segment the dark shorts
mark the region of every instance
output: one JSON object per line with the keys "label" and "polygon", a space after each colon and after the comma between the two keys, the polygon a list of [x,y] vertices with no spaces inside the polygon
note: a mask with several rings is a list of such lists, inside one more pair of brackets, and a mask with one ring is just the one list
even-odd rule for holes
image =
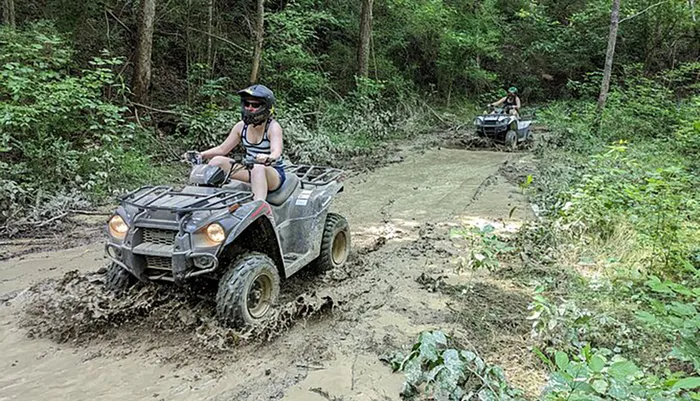
{"label": "dark shorts", "polygon": [[286,179],[285,171],[283,166],[272,166],[278,173],[280,177],[280,183],[278,187],[274,190],[268,192],[274,192],[280,189],[284,183]]}

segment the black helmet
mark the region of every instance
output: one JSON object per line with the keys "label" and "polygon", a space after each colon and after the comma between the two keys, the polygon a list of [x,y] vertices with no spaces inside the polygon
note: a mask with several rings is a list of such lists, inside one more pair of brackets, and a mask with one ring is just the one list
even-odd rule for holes
{"label": "black helmet", "polygon": [[[237,92],[237,94],[241,96],[241,112],[243,123],[248,124],[259,125],[267,121],[268,118],[274,113],[275,99],[274,93],[264,85],[256,84]],[[245,109],[245,101],[249,99],[254,99],[264,103],[259,109],[254,112],[250,112]]]}

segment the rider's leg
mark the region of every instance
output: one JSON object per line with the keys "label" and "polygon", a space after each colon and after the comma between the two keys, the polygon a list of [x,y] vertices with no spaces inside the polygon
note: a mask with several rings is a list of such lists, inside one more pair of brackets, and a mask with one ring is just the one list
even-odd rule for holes
{"label": "rider's leg", "polygon": [[208,163],[209,165],[216,166],[220,167],[227,175],[230,170],[231,166],[231,159],[223,156],[214,156]]}
{"label": "rider's leg", "polygon": [[265,200],[269,190],[274,190],[278,188],[280,184],[280,177],[278,172],[272,167],[256,164],[251,171],[251,185],[255,200]]}
{"label": "rider's leg", "polygon": [[[211,165],[220,167],[223,170],[225,174],[228,174],[233,165],[232,159],[222,156],[216,156],[210,160],[208,164]],[[230,175],[230,179],[234,179],[240,181],[248,183],[250,182],[250,175],[248,171],[244,169],[237,169],[237,171]]]}

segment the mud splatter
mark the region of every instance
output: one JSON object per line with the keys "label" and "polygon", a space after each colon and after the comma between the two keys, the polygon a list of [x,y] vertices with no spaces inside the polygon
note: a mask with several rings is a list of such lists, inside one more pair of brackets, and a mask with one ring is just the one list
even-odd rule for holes
{"label": "mud splatter", "polygon": [[167,333],[191,333],[188,343],[197,344],[204,349],[226,350],[244,343],[270,341],[282,334],[298,321],[310,318],[332,310],[337,303],[331,295],[321,295],[314,292],[301,294],[292,300],[279,306],[267,321],[259,326],[242,330],[221,327],[216,321],[214,300],[197,293],[166,285],[137,285],[119,299],[104,289],[104,276],[103,272],[82,274],[77,271],[71,271],[57,279],[49,279],[30,288],[26,295],[28,301],[25,306],[21,327],[25,328],[30,337],[49,338],[60,343],[69,342],[80,345],[112,337],[117,333],[122,335],[146,331],[165,335],[156,335],[161,343],[167,341]]}

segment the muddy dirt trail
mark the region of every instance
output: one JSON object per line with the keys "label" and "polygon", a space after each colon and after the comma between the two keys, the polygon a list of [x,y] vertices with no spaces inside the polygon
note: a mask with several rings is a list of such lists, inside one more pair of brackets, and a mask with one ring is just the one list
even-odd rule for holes
{"label": "muddy dirt trail", "polygon": [[[188,301],[173,307],[171,301],[146,301],[117,325],[94,327],[84,323],[58,334],[45,322],[84,322],[83,310],[78,308],[72,316],[36,318],[57,309],[36,310],[35,298],[56,299],[75,305],[95,302],[92,311],[104,309],[98,298],[80,291],[96,291],[101,275],[97,272],[104,264],[100,242],[58,252],[38,253],[0,262],[0,400],[162,400],[280,400],[291,401],[360,400],[398,400],[403,379],[379,359],[390,351],[411,345],[421,330],[444,329],[480,350],[490,362],[503,364],[512,382],[531,390],[538,382],[520,368],[528,363],[517,350],[529,332],[523,320],[528,299],[519,287],[474,274],[455,274],[455,265],[466,243],[449,237],[449,229],[466,224],[491,224],[507,230],[532,217],[530,208],[509,173],[517,170],[529,154],[441,149],[437,151],[406,151],[402,161],[350,179],[333,208],[346,216],[352,229],[354,253],[347,269],[319,275],[300,274],[283,285],[283,297],[293,303],[300,295],[332,301],[332,308],[302,320],[268,342],[245,341],[233,334],[207,329],[213,311],[206,302]],[[460,299],[435,291],[420,275],[462,284]],[[27,323],[27,305],[33,305],[33,322]],[[470,304],[467,313],[453,303]]]}

